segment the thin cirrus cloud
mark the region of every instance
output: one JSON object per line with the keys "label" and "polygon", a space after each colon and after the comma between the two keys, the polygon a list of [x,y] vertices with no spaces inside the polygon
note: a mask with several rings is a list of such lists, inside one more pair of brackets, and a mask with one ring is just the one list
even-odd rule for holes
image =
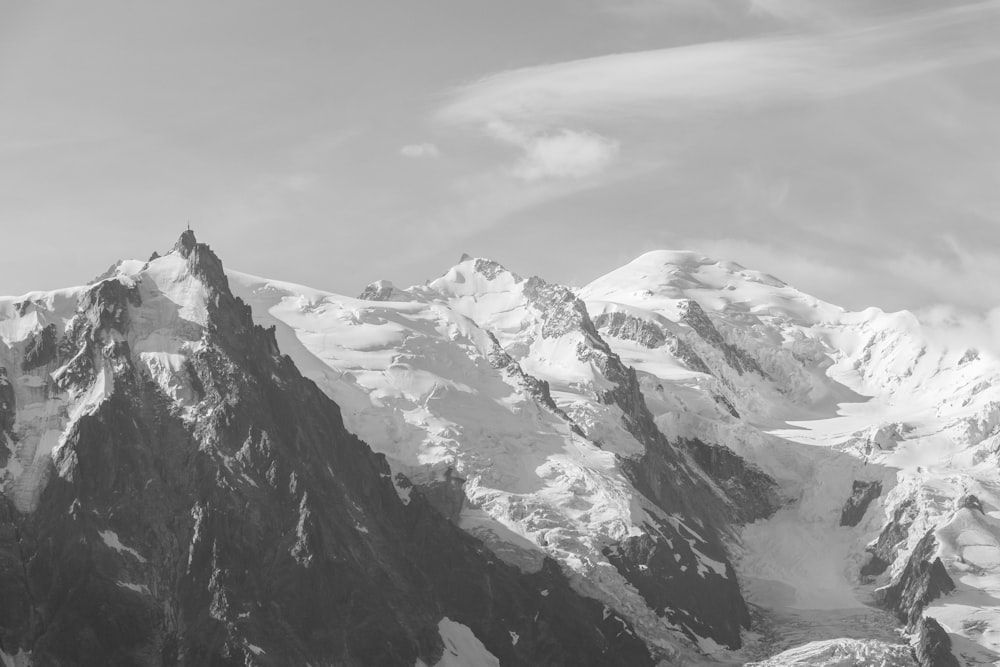
{"label": "thin cirrus cloud", "polygon": [[983,39],[965,39],[970,35],[997,34],[1000,2],[991,2],[927,12],[860,29],[790,36],[767,36],[610,55],[507,71],[484,78],[458,89],[436,115],[440,121],[459,125],[503,122],[516,125],[524,132],[538,131],[572,120],[582,121],[641,116],[663,118],[738,105],[760,106],[777,102],[818,99],[854,93],[901,78],[952,66],[985,61],[1000,56],[1000,43],[983,47]]}
{"label": "thin cirrus cloud", "polygon": [[[435,121],[453,131],[475,133],[520,151],[505,170],[524,182],[574,182],[587,188],[605,187],[606,196],[587,199],[597,206],[573,205],[572,198],[543,213],[554,229],[562,223],[558,216],[597,228],[598,215],[655,221],[670,232],[659,244],[707,250],[686,238],[685,221],[696,221],[700,233],[737,242],[758,238],[786,238],[781,247],[723,247],[718,254],[789,277],[794,284],[848,306],[863,307],[869,299],[893,309],[942,300],[970,307],[996,302],[987,287],[997,283],[988,261],[968,262],[941,249],[938,239],[943,222],[957,235],[987,244],[997,237],[992,226],[974,230],[975,219],[994,220],[996,195],[988,176],[995,172],[996,130],[989,120],[1000,101],[990,70],[1000,57],[1000,2],[993,0],[938,9],[916,9],[902,2],[872,8],[850,0],[851,11],[828,20],[815,17],[784,32],[602,56],[502,71],[452,90],[435,113]],[[775,14],[792,3],[759,1]],[[636,178],[621,177],[643,163],[650,166]],[[743,189],[741,173],[761,174]],[[573,172],[571,152],[588,167]],[[815,260],[823,259],[825,280],[818,280]],[[825,11],[809,0],[802,11]],[[590,140],[593,150],[569,150]],[[811,256],[813,262],[795,262],[797,256]]]}
{"label": "thin cirrus cloud", "polygon": [[399,151],[402,156],[410,158],[439,158],[442,154],[440,150],[434,143],[423,143],[419,144],[412,144],[404,146]]}

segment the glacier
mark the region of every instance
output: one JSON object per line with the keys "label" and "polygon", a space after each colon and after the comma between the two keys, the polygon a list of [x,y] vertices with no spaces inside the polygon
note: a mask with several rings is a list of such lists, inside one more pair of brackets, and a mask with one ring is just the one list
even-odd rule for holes
{"label": "glacier", "polygon": [[[851,311],[812,297],[770,275],[689,252],[657,250],[577,289],[519,276],[490,259],[467,257],[427,284],[403,288],[379,280],[356,298],[228,270],[228,285],[251,308],[256,325],[274,328],[275,344],[339,407],[347,428],[388,459],[393,486],[405,504],[416,487],[448,520],[483,542],[499,559],[525,573],[542,573],[549,558],[559,563],[574,589],[628,621],[622,631],[635,632],[667,664],[913,664],[907,643],[919,648],[924,617],[934,618],[949,638],[952,653],[966,664],[995,664],[1000,656],[1000,362],[992,351],[949,335],[910,312]],[[53,368],[47,336],[58,341],[96,311],[86,309],[94,284],[0,300],[0,427],[4,440],[0,484],[18,512],[33,513],[50,477],[79,474],[62,446],[76,424],[114,392],[117,370],[95,356],[96,372],[81,380],[73,361]],[[112,334],[103,345],[127,345],[144,373],[186,424],[208,418],[187,360],[204,352],[214,298],[177,253],[147,262],[121,261],[101,279],[137,295],[121,339]],[[884,601],[921,563],[940,562],[951,592],[902,607]],[[488,665],[494,658],[466,627],[445,617],[439,626],[442,641]],[[109,548],[139,561],[145,556],[107,529],[99,534]],[[703,585],[726,612],[702,608],[685,594]],[[855,522],[844,526],[845,506],[853,501]],[[118,583],[141,594],[140,584]]]}

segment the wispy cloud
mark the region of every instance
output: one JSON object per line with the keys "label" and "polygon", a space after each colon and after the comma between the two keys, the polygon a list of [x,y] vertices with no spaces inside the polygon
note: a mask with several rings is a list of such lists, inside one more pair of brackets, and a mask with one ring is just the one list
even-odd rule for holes
{"label": "wispy cloud", "polygon": [[603,56],[502,72],[461,87],[438,113],[438,118],[449,123],[472,124],[500,121],[538,129],[566,123],[569,118],[579,121],[641,116],[663,118],[721,108],[742,108],[850,94],[900,78],[961,64],[1000,57],[1000,42],[983,47],[984,39],[963,39],[963,33],[982,33],[1000,28],[1000,3],[993,1],[919,14],[869,27],[818,34],[760,37]]}
{"label": "wispy cloud", "polygon": [[439,148],[434,143],[422,143],[420,144],[414,144],[403,146],[400,150],[400,154],[405,157],[412,158],[438,158],[442,154]]}
{"label": "wispy cloud", "polygon": [[845,251],[844,245],[831,242],[827,248],[814,247],[810,250],[778,240],[752,240],[733,238],[678,238],[681,247],[696,250],[716,259],[734,260],[748,267],[765,270],[805,292],[849,309],[860,309],[876,305],[888,310],[908,308],[914,303],[948,304],[916,313],[923,318],[945,325],[950,316],[957,321],[980,320],[990,311],[991,323],[1000,333],[1000,307],[993,287],[1000,282],[1000,254],[993,249],[970,250],[960,247],[954,239],[938,238],[939,244],[950,248],[949,257],[942,257],[925,250],[901,253],[890,247],[878,247],[865,252],[864,269],[858,270],[858,255]]}
{"label": "wispy cloud", "polygon": [[938,305],[919,310],[915,313],[925,328],[926,334],[933,340],[957,349],[968,348],[1000,357],[1000,307],[989,309],[984,312],[960,308],[950,305]]}
{"label": "wispy cloud", "polygon": [[374,263],[374,274],[390,275],[403,267],[421,263],[439,254],[443,248],[453,248],[456,255],[463,248],[468,248],[468,240],[529,210],[578,193],[591,187],[591,182],[581,179],[548,179],[526,182],[503,170],[490,170],[457,179],[446,201],[441,203],[434,211],[431,223],[419,219],[409,210],[391,223],[395,231],[409,241],[391,255],[382,255]]}

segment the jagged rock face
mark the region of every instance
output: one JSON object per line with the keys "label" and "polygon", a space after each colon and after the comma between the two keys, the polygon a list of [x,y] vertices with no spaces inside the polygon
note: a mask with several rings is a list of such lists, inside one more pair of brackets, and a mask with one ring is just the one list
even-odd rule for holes
{"label": "jagged rock face", "polygon": [[667,339],[667,344],[674,356],[681,360],[690,368],[695,371],[711,375],[711,371],[703,360],[686,341],[681,338],[676,337]]}
{"label": "jagged rock face", "polygon": [[[646,448],[642,456],[623,459],[620,466],[638,490],[668,513],[693,518],[700,523],[698,534],[680,525],[661,524],[643,536],[630,538],[605,551],[612,563],[658,613],[664,613],[673,622],[694,635],[708,636],[733,649],[741,646],[740,629],[749,627],[750,617],[720,537],[725,527],[750,515],[769,516],[777,507],[775,485],[765,474],[740,476],[724,470],[717,457],[702,455],[725,483],[717,494],[700,478],[697,464],[692,466],[682,453],[661,434],[647,406],[634,369],[627,367],[602,339],[583,302],[563,287],[546,285],[537,278],[529,280],[526,291],[548,314],[542,335],[559,335],[576,328],[584,334],[584,342],[578,348],[578,356],[595,364],[613,386],[600,394],[600,401],[621,408],[625,428]],[[719,569],[699,580],[692,578],[691,572],[705,572],[704,560],[719,563]],[[622,319],[621,326],[649,339],[650,332]],[[739,501],[753,496],[759,501],[739,509]],[[735,468],[739,457],[731,453],[727,460]]]}
{"label": "jagged rock face", "polygon": [[[490,364],[518,376],[524,371],[513,350],[533,363],[538,363],[531,351],[536,345],[548,350],[554,345],[573,346],[573,361],[596,373],[594,393],[597,403],[621,411],[620,427],[642,447],[639,454],[618,453],[618,465],[633,487],[669,516],[683,517],[687,524],[653,517],[642,528],[644,538],[620,540],[602,551],[620,573],[642,596],[650,608],[694,636],[708,637],[733,649],[741,645],[740,630],[749,626],[749,615],[722,541],[745,514],[728,490],[735,488],[740,499],[754,495],[737,476],[726,476],[727,486],[717,485],[683,448],[669,441],[659,430],[647,406],[634,369],[627,367],[602,337],[584,302],[570,289],[534,277],[524,280],[487,260],[468,260],[428,287],[438,292],[431,296],[470,300],[458,304],[462,312],[484,327],[497,312],[482,311],[480,303],[488,299],[471,294],[469,285],[477,281],[503,285],[504,295],[523,293],[522,302],[506,299],[498,309],[501,317],[513,307],[525,309],[525,316],[518,324],[521,333],[505,351],[491,331]],[[572,430],[603,446],[599,435],[575,420],[573,411],[557,405],[543,380],[520,380],[541,405],[569,419]],[[625,320],[610,320],[630,331],[641,329],[654,338],[653,330]],[[650,553],[671,554],[671,558],[645,558]],[[670,586],[650,585],[653,580],[670,580]],[[705,562],[717,563],[717,571],[707,567]]]}
{"label": "jagged rock face", "polygon": [[702,442],[698,440],[685,440],[681,443],[690,453],[693,459],[726,494],[733,502],[735,512],[741,522],[748,523],[771,516],[779,508],[783,501],[774,480],[758,468],[727,448]]}
{"label": "jagged rock face", "polygon": [[504,372],[518,384],[541,405],[567,421],[576,432],[580,432],[579,427],[571,421],[564,411],[558,407],[552,398],[549,383],[528,374],[521,367],[500,345],[493,333],[487,332],[490,343],[490,348],[486,355],[491,367]]}
{"label": "jagged rock face", "polygon": [[840,526],[856,526],[860,522],[872,501],[879,497],[882,492],[882,484],[878,481],[867,482],[855,480],[852,486],[852,493],[842,510]]}
{"label": "jagged rock face", "polygon": [[959,498],[956,504],[956,510],[963,509],[969,509],[977,512],[983,516],[985,513],[982,503],[978,497],[972,494],[967,494]]}
{"label": "jagged rock face", "polygon": [[914,627],[920,619],[924,608],[932,601],[954,590],[955,584],[947,573],[941,559],[933,556],[938,545],[932,530],[929,530],[916,545],[909,557],[904,568],[888,586],[876,590],[875,595],[876,602],[882,607],[895,613],[898,619],[909,627]]}
{"label": "jagged rock face", "polygon": [[541,332],[542,338],[556,338],[574,331],[578,331],[584,334],[586,342],[595,348],[606,352],[610,351],[597,332],[584,303],[568,288],[561,285],[548,283],[537,277],[532,277],[525,282],[523,290],[526,297],[544,316]]}
{"label": "jagged rock face", "polygon": [[892,519],[884,526],[875,542],[866,549],[871,555],[871,559],[861,568],[860,573],[862,577],[868,578],[880,575],[895,561],[900,546],[908,536],[910,528],[917,514],[917,509],[912,499],[907,499],[898,505],[894,511]]}
{"label": "jagged rock face", "polygon": [[681,303],[681,320],[688,325],[707,343],[722,352],[728,364],[741,375],[750,372],[766,377],[765,373],[758,362],[744,351],[726,341],[698,303],[689,299]]}
{"label": "jagged rock face", "polygon": [[740,414],[733,403],[726,397],[720,394],[713,394],[712,398],[731,416],[737,419],[741,418]]}
{"label": "jagged rock face", "polygon": [[[951,571],[963,573],[963,583],[995,598],[997,546],[989,509],[997,506],[995,458],[998,446],[1000,367],[955,341],[936,340],[936,326],[907,313],[885,313],[875,309],[852,313],[813,298],[757,272],[683,252],[648,253],[577,291],[597,317],[619,312],[628,315],[603,317],[601,333],[626,362],[636,368],[659,427],[672,438],[694,437],[726,445],[753,460],[776,479],[792,502],[773,519],[743,529],[747,556],[737,561],[737,570],[751,582],[760,579],[787,584],[801,600],[816,594],[816,605],[830,598],[820,581],[836,581],[846,604],[853,604],[851,573],[877,518],[870,508],[854,529],[837,527],[855,479],[879,479],[889,495],[875,505],[891,518],[901,502],[911,497],[915,509],[902,511],[870,547],[874,557],[862,573],[866,580],[895,562],[894,573],[906,566],[899,544],[908,551],[930,527],[940,539],[940,562]],[[677,333],[705,362],[717,384],[665,346],[649,348],[639,342],[638,322],[650,322]],[[983,599],[964,586],[959,599],[938,602],[948,609],[948,626],[965,635],[963,615],[996,627],[996,610],[977,608]],[[971,492],[983,499],[984,516],[971,507],[955,512],[953,500]],[[731,420],[708,397],[717,392],[728,398],[742,418]],[[995,634],[968,632],[967,636],[993,654],[999,649]],[[737,354],[727,355],[721,343],[728,343],[751,359],[766,373],[749,372]],[[754,427],[776,419],[789,425],[766,433],[754,432]],[[825,446],[829,444],[844,455],[842,466]],[[771,593],[760,596],[752,584],[746,592],[761,602]]]}
{"label": "jagged rock face", "polygon": [[[741,646],[740,629],[749,627],[750,616],[721,540],[721,531],[730,524],[770,515],[777,509],[776,485],[763,473],[740,475],[736,470],[751,471],[740,458],[730,452],[712,451],[700,443],[688,445],[705,464],[700,468],[689,464],[680,450],[669,443],[656,426],[642,396],[634,369],[624,367],[617,355],[610,353],[604,359],[604,375],[617,384],[602,397],[604,401],[618,406],[623,410],[625,427],[646,447],[641,457],[622,460],[621,466],[637,489],[668,513],[693,518],[700,523],[698,534],[682,526],[661,525],[641,538],[630,538],[617,546],[611,561],[655,610],[664,610],[670,620],[696,634],[710,637],[732,649]],[[691,578],[692,566],[707,559],[720,564],[720,568],[700,580]],[[719,485],[722,493],[713,493],[708,485],[696,476],[699,468]],[[700,534],[696,549],[684,548]],[[754,499],[749,505],[741,505],[740,500]]]}
{"label": "jagged rock face", "polygon": [[914,653],[918,663],[922,667],[959,667],[960,664],[952,652],[952,641],[948,634],[933,617],[923,617],[920,621],[914,646]]}
{"label": "jagged rock face", "polygon": [[372,283],[366,286],[358,297],[360,300],[381,301],[392,301],[405,296],[389,281],[381,280]]}
{"label": "jagged rock face", "polygon": [[[437,625],[444,616],[466,625],[503,664],[649,664],[649,653],[621,618],[573,592],[553,562],[529,576],[507,566],[442,516],[417,490],[402,503],[385,459],[345,430],[338,408],[279,353],[273,332],[253,325],[249,308],[232,296],[219,259],[186,232],[171,255],[155,261],[177,267],[176,281],[205,294],[194,298],[205,313],[201,322],[186,309],[166,315],[155,300],[167,283],[148,284],[151,269],[97,283],[81,297],[78,311],[56,348],[57,382],[66,392],[102,385],[104,393],[71,424],[54,456],[54,472],[33,511],[21,514],[5,496],[0,506],[0,645],[7,654],[28,651],[37,664],[94,665],[119,664],[277,665],[294,664],[393,665],[434,664],[444,650]],[[175,364],[172,373],[158,373],[163,358]],[[167,334],[183,337],[184,343],[170,348]]]}
{"label": "jagged rock face", "polygon": [[[748,627],[750,622],[749,610],[738,589],[730,584],[736,577],[724,551],[702,539],[680,522],[673,524],[664,522],[656,526],[648,526],[645,534],[627,538],[613,547],[606,548],[605,553],[609,560],[638,591],[652,608],[673,624],[681,628],[695,641],[698,637],[715,637],[731,648],[739,648],[741,629]],[[690,574],[695,574],[702,580],[700,585],[692,585]]]}
{"label": "jagged rock face", "polygon": [[593,318],[594,325],[603,333],[616,338],[634,341],[648,348],[656,348],[667,344],[667,338],[662,329],[647,321],[621,312],[611,312],[609,313],[602,313]]}
{"label": "jagged rock face", "polygon": [[[601,394],[601,400],[622,409],[624,426],[646,449],[640,457],[622,460],[621,466],[637,489],[668,513],[694,518],[699,521],[700,531],[685,537],[683,526],[661,525],[640,538],[630,538],[611,550],[613,564],[640,592],[654,610],[664,610],[670,620],[696,634],[710,637],[732,649],[741,646],[740,629],[750,627],[749,611],[739,591],[733,570],[721,541],[721,534],[728,525],[754,517],[771,515],[777,507],[776,485],[762,472],[752,475],[733,474],[743,461],[730,451],[725,457],[693,444],[690,449],[699,451],[708,468],[691,465],[684,455],[659,430],[647,406],[634,369],[626,366],[599,336],[582,302],[574,297],[573,312],[582,313],[578,323],[593,346],[580,349],[580,357],[590,359],[615,386]],[[678,546],[700,534],[698,552],[721,565],[721,572],[692,582],[690,566],[699,559],[697,554]],[[717,494],[697,475],[701,469],[714,481],[722,483]],[[749,507],[740,506],[740,500],[756,499]],[[673,551],[673,558],[664,557]]]}
{"label": "jagged rock face", "polygon": [[[505,273],[509,274],[515,282],[520,282],[521,278],[516,274],[507,270],[504,266],[497,262],[492,260],[477,257],[474,261],[474,268],[475,272],[483,276],[488,280],[492,280]],[[467,259],[467,255],[462,256]]]}
{"label": "jagged rock face", "polygon": [[[732,521],[734,514],[738,517],[750,516],[752,520],[773,514],[778,505],[776,486],[764,473],[749,466],[737,455],[722,448],[713,449],[704,443],[690,441],[686,443],[697,465],[691,466],[678,448],[663,436],[647,406],[638,382],[635,370],[622,364],[620,357],[612,352],[599,349],[588,353],[601,367],[605,377],[616,384],[602,395],[602,400],[623,410],[625,428],[647,447],[644,454],[634,460],[623,462],[623,467],[629,472],[637,486],[667,512],[696,517],[705,516],[712,526],[723,526]],[[706,473],[722,487],[722,493],[714,493],[698,478],[699,470]],[[751,507],[738,507],[740,502],[749,498],[757,498]]]}
{"label": "jagged rock face", "polygon": [[14,389],[7,376],[7,372],[5,368],[0,367],[0,435],[7,435],[14,423],[16,416],[16,400]]}
{"label": "jagged rock face", "polygon": [[[248,285],[258,323],[278,326],[273,335],[253,327],[248,310],[229,296],[221,263],[186,233],[170,256],[117,264],[90,288],[0,302],[0,542],[0,659],[29,648],[43,665],[80,651],[111,664],[199,664],[433,663],[443,648],[443,622],[458,618],[507,664],[649,662],[636,633],[665,664],[699,663],[710,638],[732,648],[749,619],[725,549],[742,538],[735,564],[755,602],[768,606],[772,582],[795,593],[798,605],[856,602],[853,568],[874,527],[872,486],[842,505],[853,479],[882,479],[889,522],[870,545],[865,584],[894,564],[895,580],[878,595],[907,623],[950,584],[944,566],[963,574],[963,591],[938,616],[967,637],[995,649],[994,609],[975,609],[976,624],[965,624],[966,592],[996,578],[991,508],[996,506],[1000,370],[973,352],[936,344],[904,315],[844,312],[763,275],[684,253],[659,253],[580,291],[515,276],[494,261],[466,259],[440,280],[403,291],[378,282],[363,293],[366,302],[231,273],[236,290]],[[882,641],[813,641],[764,664],[855,659],[908,658]],[[316,416],[330,405],[281,360],[277,344],[343,409],[347,426],[388,456],[384,462],[347,435],[338,419]],[[913,555],[898,556],[931,527],[941,545],[920,541]],[[781,502],[769,473],[791,501],[772,519],[764,520]],[[568,589],[559,568],[558,563],[590,603]],[[71,319],[51,300],[73,301]],[[857,529],[837,529],[841,512]]]}
{"label": "jagged rock face", "polygon": [[26,349],[21,367],[25,371],[29,371],[49,363],[56,355],[56,327],[54,323],[49,323],[37,335],[32,337]]}
{"label": "jagged rock face", "polygon": [[[308,317],[311,331],[343,331],[344,338],[355,338],[357,329],[343,329],[344,322],[367,328],[376,337],[400,341],[389,365],[362,349],[348,356],[366,361],[342,363],[337,352],[308,335],[298,337],[343,378],[348,373],[370,392],[375,409],[364,404],[354,422],[359,430],[381,428],[392,419],[391,439],[412,438],[409,448],[385,452],[419,487],[451,466],[463,480],[467,498],[458,523],[487,542],[501,557],[528,568],[539,553],[554,555],[569,567],[577,584],[612,608],[628,610],[643,638],[666,649],[664,655],[672,660],[675,644],[692,653],[692,644],[680,638],[672,627],[736,648],[750,619],[723,545],[742,515],[735,502],[682,447],[669,441],[656,427],[635,373],[614,353],[597,330],[584,303],[570,289],[535,278],[523,280],[495,262],[467,258],[439,279],[404,291],[390,303],[366,306],[340,304],[333,294],[299,308],[288,297],[275,301],[273,289],[254,279],[247,298],[269,297],[261,303],[284,324]],[[671,578],[671,598],[665,598],[654,587],[633,585],[645,562],[631,563],[628,539],[640,533],[671,557],[656,560],[656,576]],[[346,393],[344,385],[321,372],[316,374],[330,394]],[[610,553],[624,553],[610,573]],[[668,613],[675,624],[663,623]]]}
{"label": "jagged rock face", "polygon": [[440,478],[424,482],[417,486],[427,502],[451,522],[457,525],[466,499],[463,489],[465,480],[455,475],[453,469],[448,468]]}
{"label": "jagged rock face", "polygon": [[[599,313],[593,320],[593,324],[603,336],[635,342],[649,349],[654,349],[666,346],[672,355],[694,371],[712,375],[712,371],[687,341],[672,331],[651,321],[619,311]],[[711,332],[709,337],[712,341],[721,342],[721,336],[711,323],[707,322]]]}
{"label": "jagged rock face", "polygon": [[[662,347],[669,351],[670,355],[693,371],[716,377],[704,360],[696,353],[690,343],[673,331],[658,323],[619,311],[601,312],[593,319],[594,325],[602,335],[613,339],[635,342],[648,349],[656,349]],[[740,414],[733,402],[726,396],[718,392],[712,392],[712,398],[724,411],[739,420]],[[708,337],[715,343],[721,342],[721,335],[708,321],[712,334]],[[719,391],[724,391],[726,387],[725,380],[719,384]]]}

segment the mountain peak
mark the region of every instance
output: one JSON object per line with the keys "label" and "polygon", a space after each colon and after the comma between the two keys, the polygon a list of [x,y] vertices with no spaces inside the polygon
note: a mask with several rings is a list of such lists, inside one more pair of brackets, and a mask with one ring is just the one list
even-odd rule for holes
{"label": "mountain peak", "polygon": [[379,301],[408,300],[409,297],[395,286],[391,281],[385,280],[378,280],[367,285],[357,298],[362,300]]}
{"label": "mountain peak", "polygon": [[429,283],[429,287],[444,294],[463,295],[469,296],[500,292],[507,292],[513,289],[515,285],[523,281],[521,277],[494,260],[464,254],[462,261],[452,267],[441,276]]}
{"label": "mountain peak", "polygon": [[173,249],[184,257],[187,258],[193,250],[197,247],[198,243],[193,230],[189,228],[183,231]]}
{"label": "mountain peak", "polygon": [[192,274],[196,276],[208,287],[216,292],[229,293],[229,284],[221,260],[211,249],[209,245],[197,241],[194,231],[189,228],[182,232],[172,251],[187,261],[188,267]]}
{"label": "mountain peak", "polygon": [[474,257],[464,252],[459,262],[452,270],[468,268],[491,281],[502,274],[508,274],[517,282],[521,282],[521,277],[508,269],[504,265],[497,261],[489,258],[479,257]]}
{"label": "mountain peak", "polygon": [[643,253],[621,268],[631,267],[649,272],[665,270],[675,274],[681,272],[687,274],[707,272],[727,275],[736,273],[743,278],[766,283],[776,287],[785,286],[784,282],[770,275],[748,269],[737,262],[709,257],[697,251],[660,249]]}
{"label": "mountain peak", "polygon": [[715,260],[695,251],[659,249],[643,253],[628,264],[657,265],[672,265],[680,267],[689,267],[693,268],[698,266],[717,263]]}

